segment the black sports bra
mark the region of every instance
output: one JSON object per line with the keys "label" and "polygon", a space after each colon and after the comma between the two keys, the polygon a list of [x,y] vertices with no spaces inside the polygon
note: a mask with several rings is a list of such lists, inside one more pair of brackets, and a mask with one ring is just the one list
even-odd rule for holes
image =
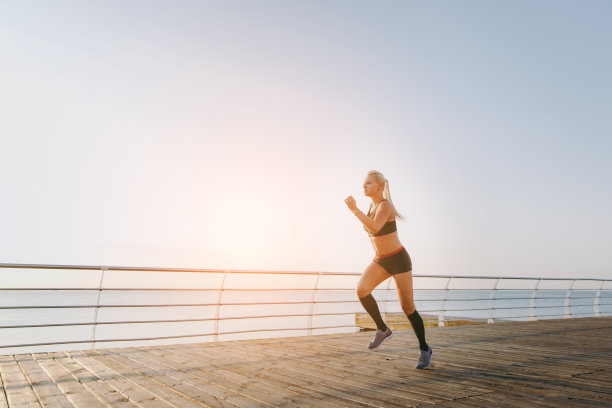
{"label": "black sports bra", "polygon": [[[376,237],[386,235],[391,233],[397,231],[396,221],[394,220],[390,222],[389,221],[384,224],[383,226],[377,233],[373,234],[364,226],[366,225],[363,226],[364,230],[368,233],[369,236],[373,236]],[[370,217],[370,212],[369,210],[367,216],[373,219],[376,211],[376,207],[372,213],[372,217]],[[387,200],[383,200],[381,201],[385,201]]]}

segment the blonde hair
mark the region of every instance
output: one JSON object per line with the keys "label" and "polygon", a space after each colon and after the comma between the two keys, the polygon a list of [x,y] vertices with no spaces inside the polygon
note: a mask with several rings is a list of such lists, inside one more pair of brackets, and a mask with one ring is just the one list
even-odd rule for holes
{"label": "blonde hair", "polygon": [[[381,172],[375,170],[371,170],[366,174],[371,175],[373,175],[375,179],[376,179],[378,183],[384,183],[383,194],[383,199],[385,199],[391,202],[392,203],[391,197],[390,193],[388,180],[385,178]],[[397,217],[402,220],[406,220],[405,219],[396,209],[394,212],[396,217]]]}

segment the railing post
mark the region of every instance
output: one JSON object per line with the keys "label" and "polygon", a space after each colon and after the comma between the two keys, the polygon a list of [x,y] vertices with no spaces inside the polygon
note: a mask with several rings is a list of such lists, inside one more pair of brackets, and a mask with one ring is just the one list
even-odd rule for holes
{"label": "railing post", "polygon": [[566,299],[565,297],[564,312],[564,318],[569,318],[571,317],[570,308],[570,301],[572,289],[576,280],[574,278],[567,292]]}
{"label": "railing post", "polygon": [[314,285],[311,299],[309,315],[308,330],[309,328],[309,335],[312,335],[313,325],[314,312],[314,308],[318,286],[318,283],[320,279],[321,273],[320,271],[317,275]]}
{"label": "railing post", "polygon": [[101,273],[99,283],[96,307],[94,311],[94,319],[92,329],[92,349],[95,349],[96,331],[98,316],[98,312],[100,304],[100,300],[101,296],[103,281],[105,271],[109,268],[101,265]]}
{"label": "railing post", "polygon": [[445,325],[445,320],[444,314],[447,294],[449,290],[449,285],[452,278],[452,276],[448,277],[447,284],[446,282],[445,290],[442,296],[441,302],[441,306],[438,315],[438,321],[439,327],[444,327]]}
{"label": "railing post", "polygon": [[221,284],[219,289],[219,293],[217,298],[214,325],[214,341],[217,342],[219,341],[219,325],[220,309],[221,303],[226,277],[229,272],[229,271],[225,270],[224,273]]}
{"label": "railing post", "polygon": [[597,291],[596,296],[594,302],[594,315],[595,317],[599,317],[600,315],[600,303],[599,305],[600,299],[600,294],[605,282],[606,281],[602,280],[601,284],[598,290]]}
{"label": "railing post", "polygon": [[539,279],[536,283],[536,284],[532,292],[532,295],[530,301],[530,317],[532,321],[536,320],[535,315],[535,303],[537,294],[537,290],[539,285],[541,281],[541,279]]}
{"label": "railing post", "polygon": [[501,279],[501,277],[498,277],[496,281],[492,290],[492,292],[489,301],[489,315],[487,321],[488,325],[494,323],[494,319],[493,315],[494,309],[493,304],[494,306],[494,301],[498,283]]}

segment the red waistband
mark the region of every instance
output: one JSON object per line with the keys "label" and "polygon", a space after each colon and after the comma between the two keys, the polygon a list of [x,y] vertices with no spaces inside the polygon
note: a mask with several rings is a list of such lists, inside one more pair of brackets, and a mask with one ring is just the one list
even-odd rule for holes
{"label": "red waistband", "polygon": [[384,255],[378,256],[377,254],[376,258],[381,258],[390,256],[395,254],[398,253],[404,249],[404,248],[402,245],[400,248],[395,251],[392,252]]}

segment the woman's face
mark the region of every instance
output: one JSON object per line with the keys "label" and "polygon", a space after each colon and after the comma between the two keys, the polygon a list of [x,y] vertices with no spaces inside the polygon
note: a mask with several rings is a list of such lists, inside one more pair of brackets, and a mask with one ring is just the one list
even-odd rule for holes
{"label": "woman's face", "polygon": [[365,179],[363,185],[364,191],[364,195],[367,196],[373,196],[378,192],[379,188],[379,184],[373,175],[368,175]]}

